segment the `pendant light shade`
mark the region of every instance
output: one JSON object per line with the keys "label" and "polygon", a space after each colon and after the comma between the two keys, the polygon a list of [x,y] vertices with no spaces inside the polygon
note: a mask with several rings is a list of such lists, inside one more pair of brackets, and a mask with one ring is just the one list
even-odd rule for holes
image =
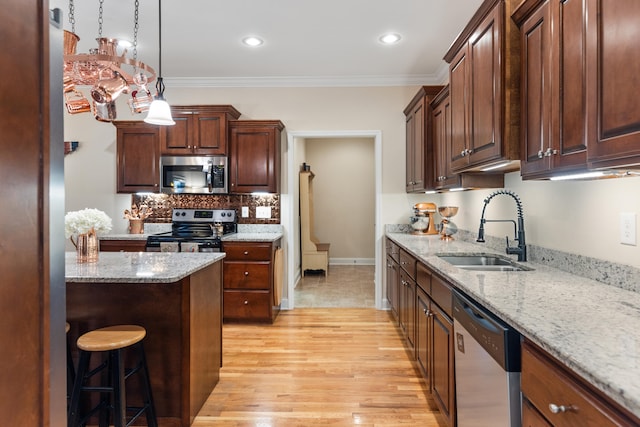
{"label": "pendant light shade", "polygon": [[161,14],[161,0],[159,0],[159,60],[158,77],[156,85],[156,89],[157,93],[150,106],[147,116],[144,120],[146,123],[158,125],[174,125],[175,122],[172,118],[170,107],[164,97],[164,91],[165,87],[163,82],[162,73],[162,37]]}
{"label": "pendant light shade", "polygon": [[175,122],[172,118],[170,106],[163,96],[164,89],[164,85],[162,81],[162,77],[158,77],[157,94],[150,105],[147,116],[144,120],[146,123],[158,125],[174,125]]}

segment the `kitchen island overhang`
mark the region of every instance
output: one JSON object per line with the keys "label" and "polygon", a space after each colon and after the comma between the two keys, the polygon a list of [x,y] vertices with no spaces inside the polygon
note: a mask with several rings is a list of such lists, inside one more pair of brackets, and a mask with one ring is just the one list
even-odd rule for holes
{"label": "kitchen island overhang", "polygon": [[150,373],[152,390],[160,426],[189,426],[218,381],[222,358],[222,263],[225,253],[149,253],[101,252],[98,263],[76,264],[75,253],[66,253],[66,290],[67,320],[71,326],[68,337],[72,345],[72,353],[76,361],[75,340],[83,333],[101,327],[118,324],[135,324],[145,327],[147,334],[144,341]]}

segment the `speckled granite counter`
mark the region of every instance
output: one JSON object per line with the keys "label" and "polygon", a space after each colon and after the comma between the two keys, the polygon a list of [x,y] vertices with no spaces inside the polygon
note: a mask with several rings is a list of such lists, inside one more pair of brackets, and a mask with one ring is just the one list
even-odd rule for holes
{"label": "speckled granite counter", "polygon": [[155,233],[145,233],[143,234],[110,234],[98,236],[100,240],[145,240],[151,235]]}
{"label": "speckled granite counter", "polygon": [[65,257],[65,278],[68,283],[78,282],[89,283],[171,283],[176,282],[224,258],[225,253],[169,253],[147,252],[100,252],[98,263],[77,264],[75,252],[66,252]]}
{"label": "speckled granite counter", "polygon": [[388,237],[438,273],[448,279],[452,284],[517,329],[526,337],[546,350],[596,387],[636,415],[640,415],[640,293],[610,286],[537,263],[529,262],[525,263],[534,271],[487,272],[471,271],[460,269],[438,258],[436,254],[455,253],[462,254],[499,253],[482,245],[458,241],[443,242],[436,236],[419,236],[402,233],[387,233]]}
{"label": "speckled granite counter", "polygon": [[260,242],[273,242],[283,237],[283,233],[279,232],[262,232],[244,233],[240,232],[238,233],[232,234],[222,237],[223,247],[225,242],[239,242],[243,241]]}

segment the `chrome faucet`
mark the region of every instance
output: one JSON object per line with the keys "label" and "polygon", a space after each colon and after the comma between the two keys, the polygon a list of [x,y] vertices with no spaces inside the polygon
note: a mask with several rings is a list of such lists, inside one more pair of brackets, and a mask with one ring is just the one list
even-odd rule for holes
{"label": "chrome faucet", "polygon": [[[478,235],[477,242],[484,243],[484,224],[487,222],[512,222],[514,225],[515,240],[518,241],[518,245],[514,247],[509,246],[509,239],[507,235],[506,240],[506,254],[518,254],[518,261],[527,261],[526,245],[522,204],[519,197],[514,192],[507,190],[499,190],[494,192],[484,199],[484,204],[480,221],[480,225]],[[489,220],[484,218],[486,208],[490,201],[496,196],[502,194],[509,195],[515,200],[517,207],[517,227],[515,221],[511,220]]]}

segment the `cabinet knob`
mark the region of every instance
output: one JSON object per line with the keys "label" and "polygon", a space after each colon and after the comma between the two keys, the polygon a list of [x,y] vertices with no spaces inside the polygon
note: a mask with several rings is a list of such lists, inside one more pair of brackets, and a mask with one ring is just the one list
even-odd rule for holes
{"label": "cabinet knob", "polygon": [[248,251],[244,251],[244,255],[248,255],[250,253]]}
{"label": "cabinet knob", "polygon": [[248,270],[247,272],[246,270],[244,273],[245,276],[248,276],[249,274]]}
{"label": "cabinet knob", "polygon": [[248,305],[248,301],[246,299],[244,302],[244,305]]}
{"label": "cabinet knob", "polygon": [[553,414],[557,414],[567,412],[571,406],[567,407],[563,405],[558,405],[551,403],[549,405],[549,409]]}
{"label": "cabinet knob", "polygon": [[549,147],[545,152],[544,155],[547,157],[549,157],[553,155],[556,155],[558,151],[554,149],[553,150]]}
{"label": "cabinet knob", "polygon": [[466,149],[464,150],[462,150],[460,154],[462,157],[466,156]]}
{"label": "cabinet knob", "polygon": [[541,150],[539,150],[537,154],[539,159],[543,158],[544,154],[545,153]]}

